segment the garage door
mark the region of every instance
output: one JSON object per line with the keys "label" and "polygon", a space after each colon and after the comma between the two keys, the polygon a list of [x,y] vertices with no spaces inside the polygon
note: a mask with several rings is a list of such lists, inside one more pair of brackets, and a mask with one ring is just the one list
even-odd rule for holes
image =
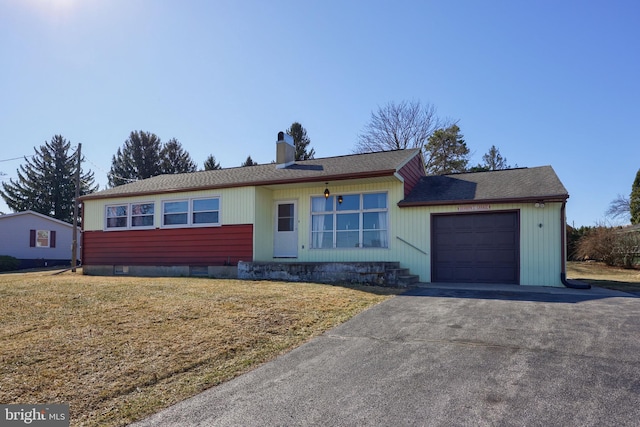
{"label": "garage door", "polygon": [[519,284],[519,253],[518,212],[500,212],[498,213],[482,213],[432,216],[432,282],[487,283]]}

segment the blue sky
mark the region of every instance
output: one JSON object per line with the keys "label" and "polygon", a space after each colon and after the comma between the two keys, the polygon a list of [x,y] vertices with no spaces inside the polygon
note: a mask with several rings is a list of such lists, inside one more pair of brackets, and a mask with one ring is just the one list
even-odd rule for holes
{"label": "blue sky", "polygon": [[[603,220],[608,204],[618,193],[628,195],[640,162],[640,146],[635,131],[640,115],[640,3],[636,1],[359,1],[33,0],[0,0],[0,161],[32,154],[34,148],[59,133],[74,144],[81,143],[87,163],[104,189],[112,157],[134,129],[156,133],[163,141],[176,137],[200,167],[210,153],[225,167],[239,166],[249,155],[260,164],[274,161],[276,133],[298,120],[307,130],[317,157],[350,154],[372,111],[391,101],[415,100],[436,105],[439,117],[457,120],[477,164],[491,145],[496,145],[511,165],[528,166],[552,165],[570,194],[567,210],[569,224],[592,225]],[[21,160],[1,161],[2,179],[15,178]],[[0,200],[0,211],[9,211]]]}

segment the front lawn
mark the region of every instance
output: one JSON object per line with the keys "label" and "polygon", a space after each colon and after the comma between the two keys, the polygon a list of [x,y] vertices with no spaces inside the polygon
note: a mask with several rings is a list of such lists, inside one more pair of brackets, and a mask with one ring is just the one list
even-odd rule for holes
{"label": "front lawn", "polygon": [[183,278],[92,277],[70,272],[53,276],[51,272],[0,274],[0,403],[70,403],[71,425],[104,426],[125,425],[249,370],[297,346],[395,294],[395,290],[371,287],[346,287],[312,284]]}
{"label": "front lawn", "polygon": [[627,292],[640,292],[640,269],[626,269],[608,266],[603,263],[595,262],[567,262],[567,278],[574,279],[589,283],[595,286]]}

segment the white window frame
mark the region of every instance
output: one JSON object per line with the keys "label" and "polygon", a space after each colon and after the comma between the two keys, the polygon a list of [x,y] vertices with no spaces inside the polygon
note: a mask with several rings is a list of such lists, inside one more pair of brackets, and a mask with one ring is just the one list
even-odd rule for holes
{"label": "white window frame", "polygon": [[[155,214],[156,210],[155,201],[141,201],[137,202],[121,203],[105,205],[104,222],[104,231],[142,230],[149,229],[154,229],[156,221]],[[113,208],[122,207],[122,206],[126,207],[126,225],[123,227],[108,227],[108,212],[109,208]],[[148,215],[133,215],[133,205],[149,205],[153,205],[154,214]],[[132,218],[140,216],[150,216],[154,219],[151,225],[138,226],[134,226]],[[125,218],[125,216],[120,216],[112,218]]]}
{"label": "white window frame", "polygon": [[[105,205],[104,216],[104,231],[116,231],[127,230],[129,225],[129,218],[130,208],[128,203],[120,203],[114,204]],[[112,218],[125,218],[126,223],[124,227],[119,227],[115,226],[113,227],[109,227],[108,222],[109,218],[108,214],[109,208],[117,208],[122,206],[126,207],[126,216],[117,216]]]}
{"label": "white window frame", "polygon": [[[155,202],[133,202],[129,204],[129,225],[131,229],[153,229],[155,225]],[[150,214],[138,215],[134,215],[134,211],[133,207],[136,205],[152,205],[154,211]],[[133,224],[133,217],[148,217],[149,215],[152,219],[152,225],[141,225],[137,226]]]}
{"label": "white window frame", "polygon": [[[356,195],[359,196],[359,207],[355,210],[338,210],[338,195],[332,195],[333,207],[332,211],[313,211],[313,198],[323,198],[323,195],[312,195],[310,199],[310,210],[309,245],[312,250],[337,250],[385,249],[389,249],[389,231],[390,226],[389,221],[389,196],[387,191],[372,191],[368,192],[342,193],[343,197]],[[337,246],[338,240],[338,214],[359,214],[358,243],[356,247],[343,247]],[[331,215],[333,224],[332,233],[333,243],[331,247],[326,247],[318,248],[313,245],[314,240],[313,219],[314,215]],[[386,213],[386,223],[384,227],[373,229],[364,229],[364,213]],[[364,196],[371,194],[384,194],[386,201],[386,208],[364,209]],[[364,246],[364,232],[376,231],[386,233],[385,245],[379,246]]]}
{"label": "white window frame", "polygon": [[[199,197],[175,199],[169,199],[161,201],[161,210],[160,214],[161,218],[161,228],[180,228],[203,227],[217,227],[222,225],[221,216],[221,195],[212,195],[214,196]],[[177,202],[187,202],[187,212],[183,212],[187,214],[187,222],[182,224],[165,224],[165,204],[170,203],[174,203]],[[218,199],[218,209],[211,211],[194,211],[194,202],[201,200],[210,200],[213,199]],[[218,216],[218,221],[214,223],[194,223],[193,218],[195,213],[201,212],[217,212]]]}

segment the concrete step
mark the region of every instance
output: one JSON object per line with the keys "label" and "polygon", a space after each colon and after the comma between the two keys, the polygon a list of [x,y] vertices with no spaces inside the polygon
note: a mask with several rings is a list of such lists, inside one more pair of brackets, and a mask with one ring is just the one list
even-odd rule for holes
{"label": "concrete step", "polygon": [[419,281],[419,276],[417,275],[409,274],[406,274],[398,276],[397,284],[395,284],[399,287],[415,287]]}

